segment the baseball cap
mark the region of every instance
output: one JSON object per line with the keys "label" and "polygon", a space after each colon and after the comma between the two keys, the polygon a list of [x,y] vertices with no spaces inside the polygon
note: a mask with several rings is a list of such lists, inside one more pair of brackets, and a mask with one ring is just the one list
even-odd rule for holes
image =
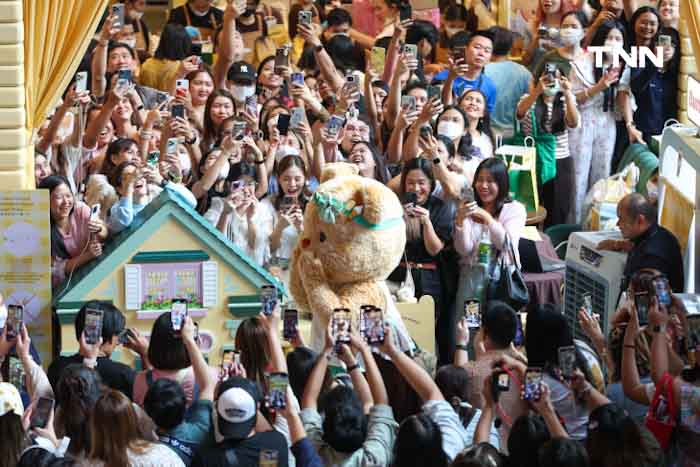
{"label": "baseball cap", "polygon": [[13,384],[2,382],[4,383],[0,383],[0,416],[3,416],[8,413],[13,412],[20,417],[23,417],[24,409],[21,397],[17,389]]}
{"label": "baseball cap", "polygon": [[245,439],[249,434],[255,425],[257,417],[257,405],[261,400],[260,391],[255,383],[242,377],[232,376],[219,386],[219,395],[215,404],[216,415],[215,420],[215,432],[218,441],[225,439]]}
{"label": "baseball cap", "polygon": [[251,64],[244,61],[239,61],[233,63],[230,67],[227,73],[227,80],[237,82],[243,81],[256,82],[256,73],[254,68]]}

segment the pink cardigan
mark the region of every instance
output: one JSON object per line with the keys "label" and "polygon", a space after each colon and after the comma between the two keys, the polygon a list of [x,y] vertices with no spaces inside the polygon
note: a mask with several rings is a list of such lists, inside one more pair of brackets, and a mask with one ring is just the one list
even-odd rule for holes
{"label": "pink cardigan", "polygon": [[507,232],[513,243],[517,262],[519,262],[518,243],[524,228],[527,216],[525,207],[517,201],[513,201],[504,205],[497,220],[487,227],[478,223],[467,217],[461,226],[456,224],[453,234],[453,240],[456,251],[460,254],[460,265],[465,266],[478,263],[478,245],[484,228],[488,228],[491,242],[498,250],[502,250]]}

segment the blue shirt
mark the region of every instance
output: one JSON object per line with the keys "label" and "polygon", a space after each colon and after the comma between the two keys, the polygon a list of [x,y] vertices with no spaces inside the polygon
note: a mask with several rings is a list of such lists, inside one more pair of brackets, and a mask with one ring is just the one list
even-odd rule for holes
{"label": "blue shirt", "polygon": [[196,400],[187,412],[185,419],[182,423],[166,433],[159,435],[159,440],[173,450],[182,460],[186,466],[191,465],[194,452],[201,445],[208,440],[212,427],[211,415],[213,405],[212,401],[204,400]]}
{"label": "blue shirt", "polygon": [[123,197],[111,207],[108,225],[111,234],[115,234],[130,226],[135,216],[144,209],[146,205],[134,204],[130,198]]}
{"label": "blue shirt", "polygon": [[485,67],[485,75],[492,80],[498,91],[494,110],[490,114],[491,123],[492,127],[510,134],[514,131],[515,112],[519,101],[522,96],[528,92],[529,88],[529,84],[532,79],[532,75],[528,69],[517,63],[508,60],[500,62],[490,63]]}
{"label": "blue shirt", "polygon": [[[463,77],[459,76],[454,80],[452,90],[454,96],[458,98],[468,89],[478,89],[484,94],[489,114],[493,112],[495,107],[496,101],[497,89],[492,79],[487,76],[482,72],[476,80],[468,80]],[[434,80],[443,81],[447,80],[448,70],[444,70],[436,75],[435,74]]]}

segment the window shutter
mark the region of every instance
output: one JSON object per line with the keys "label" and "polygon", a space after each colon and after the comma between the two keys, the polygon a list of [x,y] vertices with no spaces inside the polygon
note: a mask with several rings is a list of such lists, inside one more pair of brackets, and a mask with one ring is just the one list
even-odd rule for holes
{"label": "window shutter", "polygon": [[202,303],[204,307],[211,307],[216,306],[218,297],[218,264],[214,261],[206,261],[202,263]]}
{"label": "window shutter", "polygon": [[125,278],[124,282],[125,286],[125,304],[127,310],[139,310],[141,306],[141,268],[139,265],[131,264],[126,264],[124,270],[125,274]]}

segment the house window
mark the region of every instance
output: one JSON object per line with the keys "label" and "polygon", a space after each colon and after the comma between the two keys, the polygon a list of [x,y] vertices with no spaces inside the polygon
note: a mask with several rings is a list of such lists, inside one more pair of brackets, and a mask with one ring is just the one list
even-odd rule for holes
{"label": "house window", "polygon": [[202,263],[143,264],[141,272],[141,310],[167,310],[171,308],[172,298],[183,298],[187,300],[190,308],[202,308],[202,289],[201,285],[202,269]]}

